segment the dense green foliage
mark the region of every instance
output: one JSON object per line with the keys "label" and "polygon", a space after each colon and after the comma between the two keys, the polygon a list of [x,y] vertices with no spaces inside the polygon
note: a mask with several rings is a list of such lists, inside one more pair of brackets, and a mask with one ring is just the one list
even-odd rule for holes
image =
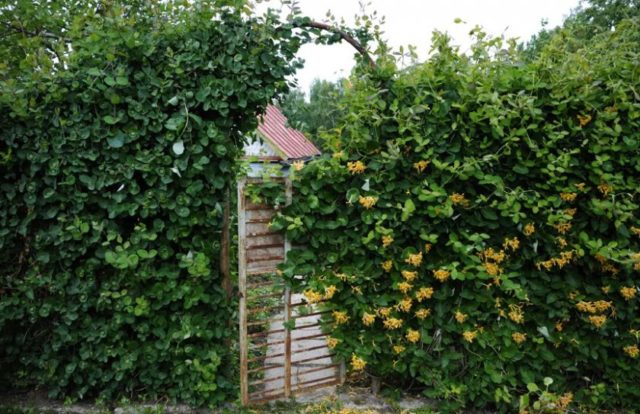
{"label": "dense green foliage", "polygon": [[569,33],[571,37],[582,39],[588,39],[597,34],[613,30],[623,19],[640,18],[640,0],[582,0],[580,5],[565,19],[561,27],[549,28],[544,28],[530,39],[524,47],[525,56],[534,56],[538,54],[552,38],[564,32]]}
{"label": "dense green foliage", "polygon": [[59,14],[65,14],[71,2],[50,2],[53,29],[44,29],[37,19],[47,15],[21,1],[12,10],[12,19],[30,21],[24,32],[9,33],[24,51],[3,64],[0,83],[0,359],[3,380],[11,386],[38,384],[47,388],[53,396],[112,398],[121,394],[212,404],[235,396],[234,352],[233,304],[222,292],[217,262],[220,234],[221,204],[226,187],[234,185],[241,135],[256,128],[256,118],[276,94],[288,91],[285,78],[299,65],[294,55],[302,39],[272,16],[250,18],[238,8],[222,7],[239,1],[202,1],[194,3],[102,2],[96,11],[89,2],[73,16],[60,17],[68,26],[57,31],[65,47],[53,46],[30,28],[54,33]]}
{"label": "dense green foliage", "polygon": [[338,106],[343,93],[342,81],[332,82],[315,79],[310,88],[308,102],[304,92],[298,89],[292,90],[283,97],[280,106],[288,121],[291,126],[301,131],[322,148],[326,146],[323,140],[323,136],[328,131],[336,127],[346,112],[346,108]]}
{"label": "dense green foliage", "polygon": [[307,248],[290,252],[282,273],[312,302],[323,302],[332,312],[323,320],[331,335],[329,345],[357,371],[362,370],[395,384],[419,384],[425,395],[442,400],[445,407],[494,407],[507,412],[530,406],[540,411],[554,403],[556,413],[573,403],[591,407],[638,407],[640,392],[638,279],[640,270],[640,27],[637,19],[620,22],[615,29],[584,39],[565,33],[552,37],[534,60],[527,63],[514,43],[491,38],[474,28],[476,43],[468,54],[461,54],[444,35],[435,34],[433,55],[427,62],[399,72],[390,59],[380,58],[376,72],[354,76],[342,103],[350,111],[334,131],[335,152],[296,171],[294,203],[273,223]]}

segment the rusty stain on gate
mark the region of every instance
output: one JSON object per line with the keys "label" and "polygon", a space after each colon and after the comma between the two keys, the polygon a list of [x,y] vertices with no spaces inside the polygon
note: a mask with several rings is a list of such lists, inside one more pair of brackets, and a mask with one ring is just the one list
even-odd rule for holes
{"label": "rusty stain on gate", "polygon": [[[253,203],[247,198],[245,190],[248,184],[260,184],[264,179],[247,177],[239,180],[238,185],[239,288],[240,370],[241,401],[243,405],[258,404],[340,384],[344,375],[344,365],[334,359],[334,355],[326,345],[326,335],[321,331],[320,318],[326,311],[306,303],[302,295],[292,293],[276,272],[277,265],[282,263],[291,246],[284,235],[270,229],[269,224],[277,209],[270,205]],[[287,203],[291,202],[292,190],[291,181],[285,177],[273,178],[284,185]]]}

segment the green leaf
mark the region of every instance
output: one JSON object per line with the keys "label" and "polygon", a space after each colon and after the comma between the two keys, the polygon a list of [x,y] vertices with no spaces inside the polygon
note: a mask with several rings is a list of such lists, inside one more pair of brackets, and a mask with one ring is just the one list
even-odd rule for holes
{"label": "green leaf", "polygon": [[116,84],[121,86],[125,86],[129,84],[128,78],[126,77],[125,77],[120,76],[116,77]]}
{"label": "green leaf", "polygon": [[403,221],[407,221],[410,216],[415,212],[415,205],[411,199],[406,199],[404,205],[402,209],[402,215],[401,220]]}
{"label": "green leaf", "polygon": [[123,135],[120,135],[120,134],[113,137],[108,138],[107,140],[109,147],[114,148],[119,148],[123,147],[124,143],[124,139]]}
{"label": "green leaf", "polygon": [[116,124],[118,121],[116,118],[110,115],[108,115],[103,117],[104,122],[110,125]]}
{"label": "green leaf", "polygon": [[359,190],[355,188],[350,188],[346,193],[346,201],[349,203],[353,204],[357,203],[359,198],[360,194]]}

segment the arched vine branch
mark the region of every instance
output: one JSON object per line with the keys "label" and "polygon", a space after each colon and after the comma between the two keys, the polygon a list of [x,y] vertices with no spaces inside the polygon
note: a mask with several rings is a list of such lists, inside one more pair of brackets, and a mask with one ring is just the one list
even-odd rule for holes
{"label": "arched vine branch", "polygon": [[317,29],[327,31],[339,35],[341,39],[345,41],[354,47],[365,59],[369,63],[370,67],[375,69],[377,66],[375,62],[370,55],[364,46],[356,39],[348,33],[334,26],[324,23],[313,21],[306,20],[295,24],[293,24],[297,27],[305,27]]}

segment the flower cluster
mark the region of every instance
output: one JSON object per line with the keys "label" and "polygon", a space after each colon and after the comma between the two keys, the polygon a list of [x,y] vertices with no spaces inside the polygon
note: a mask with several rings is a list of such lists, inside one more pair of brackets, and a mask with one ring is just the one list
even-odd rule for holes
{"label": "flower cluster", "polygon": [[365,312],[362,317],[362,321],[365,326],[371,326],[375,321],[376,317],[374,314],[370,314],[366,312]]}
{"label": "flower cluster", "polygon": [[417,291],[415,296],[419,303],[426,299],[430,299],[433,296],[434,290],[432,287],[422,287]]}
{"label": "flower cluster", "polygon": [[561,269],[571,262],[574,259],[575,255],[574,251],[560,251],[560,257],[556,257],[548,259],[549,260],[541,261],[536,263],[536,267],[540,270],[543,268],[548,271],[552,269],[555,266]]}
{"label": "flower cluster", "polygon": [[477,331],[475,330],[471,331],[465,331],[463,332],[463,336],[464,340],[470,343],[471,343],[476,339],[477,335]]}
{"label": "flower cluster", "polygon": [[576,199],[577,195],[577,193],[568,192],[564,192],[560,193],[561,200],[568,202],[572,202]]}
{"label": "flower cluster", "polygon": [[463,323],[467,320],[468,316],[468,315],[463,313],[458,310],[458,311],[455,312],[454,316],[457,322],[459,323]]}
{"label": "flower cluster", "polygon": [[530,236],[535,233],[535,227],[534,223],[529,223],[525,225],[523,231],[526,236]]}
{"label": "flower cluster", "polygon": [[403,277],[407,282],[411,282],[417,278],[417,274],[419,274],[415,271],[413,271],[403,270],[401,273]]}
{"label": "flower cluster", "polygon": [[494,249],[490,247],[481,252],[480,257],[485,261],[493,261],[496,263],[501,263],[505,260],[506,256],[505,250],[501,250],[497,251]]}
{"label": "flower cluster", "polygon": [[387,260],[383,262],[381,266],[385,272],[390,272],[392,268],[393,264],[394,263],[390,260]]}
{"label": "flower cluster", "polygon": [[461,204],[465,207],[469,205],[469,200],[466,199],[464,194],[456,193],[453,194],[449,196],[449,198],[452,202],[454,205]]}
{"label": "flower cluster", "polygon": [[527,336],[525,333],[515,332],[512,334],[512,338],[515,343],[520,344],[526,341],[527,337]]}
{"label": "flower cluster", "polygon": [[378,200],[378,198],[373,196],[359,196],[358,200],[360,204],[361,205],[366,209],[370,209],[374,207]]}
{"label": "flower cluster", "polygon": [[451,274],[449,270],[443,269],[433,270],[433,275],[438,281],[443,282],[444,282],[449,279],[449,278]]}
{"label": "flower cluster", "polygon": [[623,348],[624,352],[630,357],[636,359],[634,358],[638,358],[639,355],[640,357],[640,350],[637,345],[631,345]]}
{"label": "flower cluster", "polygon": [[581,128],[582,127],[583,127],[590,123],[592,119],[592,116],[588,114],[586,115],[577,115],[578,120]]}
{"label": "flower cluster", "polygon": [[337,291],[337,287],[334,285],[329,285],[331,286],[327,286],[325,289],[324,299],[328,300],[332,299],[335,294]]}
{"label": "flower cluster", "polygon": [[366,167],[361,161],[356,161],[354,162],[348,162],[347,164],[347,168],[349,172],[353,175],[357,174],[361,174],[365,171]]}
{"label": "flower cluster", "polygon": [[606,183],[602,183],[597,187],[601,194],[605,197],[613,190],[612,186]]}
{"label": "flower cluster", "polygon": [[403,312],[409,312],[412,306],[413,301],[409,298],[405,298],[399,302],[396,306],[396,310]]}
{"label": "flower cluster", "polygon": [[574,201],[578,195],[577,193],[560,193],[560,197],[563,201],[567,201],[570,202]]}
{"label": "flower cluster", "polygon": [[332,313],[335,323],[339,325],[347,323],[349,320],[349,316],[343,311],[333,311],[333,313]]}
{"label": "flower cluster", "polygon": [[569,392],[568,392],[560,396],[556,402],[556,408],[557,412],[563,413],[566,412],[569,407],[569,406],[573,400],[573,393]]}
{"label": "flower cluster", "polygon": [[637,293],[637,290],[635,286],[630,286],[632,287],[621,287],[620,289],[620,293],[624,298],[624,299],[628,301],[635,297]]}
{"label": "flower cluster", "polygon": [[302,170],[305,164],[304,161],[300,160],[301,161],[295,161],[292,163],[292,167],[293,167],[295,171],[299,171]]}
{"label": "flower cluster", "polygon": [[399,282],[397,286],[399,291],[400,291],[405,294],[409,292],[412,288],[414,286],[407,282]]}
{"label": "flower cluster", "polygon": [[429,161],[425,160],[421,160],[421,161],[414,163],[413,166],[419,173],[422,173],[427,167],[430,163]]}
{"label": "flower cluster", "polygon": [[[506,259],[506,254],[504,250],[497,251],[491,247],[482,251],[479,255],[483,261],[483,266],[487,274],[488,274],[494,277],[494,283],[499,284],[498,276],[502,274],[504,270],[498,265]],[[505,239],[505,244],[508,246],[515,246],[514,250],[519,247],[519,240],[516,238],[512,239]]]}
{"label": "flower cluster", "polygon": [[606,323],[607,319],[608,318],[604,315],[590,315],[588,318],[591,324],[595,326],[596,328],[600,328]]}
{"label": "flower cluster", "polygon": [[331,337],[332,336],[327,336],[326,341],[327,345],[329,349],[333,349],[337,346],[340,341],[339,339]]}
{"label": "flower cluster", "polygon": [[520,246],[520,242],[518,238],[514,237],[510,239],[509,238],[505,238],[503,244],[504,249],[511,249],[512,251],[516,251]]}
{"label": "flower cluster", "polygon": [[431,310],[427,308],[422,308],[415,312],[415,314],[417,318],[422,320],[426,318],[431,314]]}
{"label": "flower cluster", "polygon": [[360,371],[364,369],[366,365],[366,361],[363,359],[354,354],[352,354],[351,365],[353,370],[358,371]]}
{"label": "flower cluster", "polygon": [[383,322],[385,328],[390,330],[397,329],[401,327],[402,327],[403,322],[402,320],[397,318],[389,317],[390,318],[386,318]]}
{"label": "flower cluster", "polygon": [[408,329],[405,337],[406,337],[407,340],[412,343],[415,343],[419,341],[421,336],[419,332],[420,331],[409,329]]}
{"label": "flower cluster", "polygon": [[325,288],[325,293],[323,294],[320,293],[311,289],[308,289],[303,292],[303,294],[307,302],[311,304],[317,303],[321,301],[326,300],[332,299],[337,291],[337,287],[334,285],[330,285]]}
{"label": "flower cluster", "polygon": [[576,307],[580,312],[593,314],[600,313],[604,312],[612,308],[612,302],[603,300],[599,300],[593,302],[581,301],[576,304]]}
{"label": "flower cluster", "polygon": [[512,304],[508,306],[510,310],[508,314],[509,319],[510,319],[514,322],[520,324],[524,323],[524,314],[521,307],[521,306],[516,305]]}
{"label": "flower cluster", "polygon": [[422,252],[420,252],[416,254],[409,254],[405,262],[415,267],[419,267],[422,262],[423,258]]}
{"label": "flower cluster", "polygon": [[384,235],[382,238],[382,243],[384,248],[385,248],[392,244],[394,240],[392,236],[388,235]]}
{"label": "flower cluster", "polygon": [[553,226],[556,230],[557,232],[561,234],[565,234],[572,228],[572,224],[569,222],[562,221],[557,223]]}
{"label": "flower cluster", "polygon": [[559,246],[563,249],[567,247],[569,245],[564,237],[557,237],[556,240]]}
{"label": "flower cluster", "polygon": [[308,303],[313,304],[321,301],[324,299],[324,295],[311,289],[310,289],[303,291],[303,294],[305,298]]}

